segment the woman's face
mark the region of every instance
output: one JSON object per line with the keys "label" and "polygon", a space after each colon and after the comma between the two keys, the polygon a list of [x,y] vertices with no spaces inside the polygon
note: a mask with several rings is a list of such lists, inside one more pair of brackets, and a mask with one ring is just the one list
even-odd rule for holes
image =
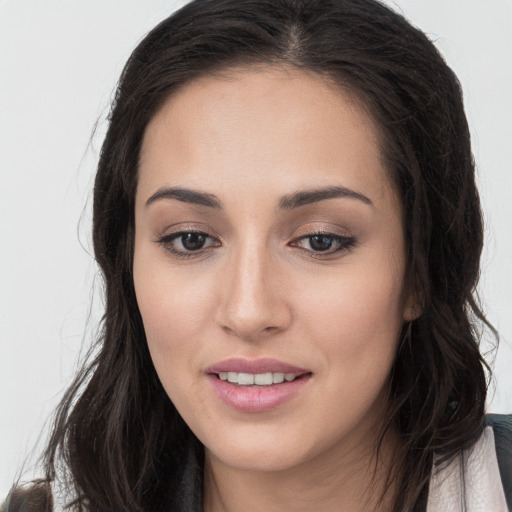
{"label": "woman's face", "polygon": [[339,456],[375,442],[375,427],[385,403],[390,372],[403,322],[410,319],[413,312],[403,285],[406,268],[401,205],[380,157],[375,125],[359,103],[326,83],[320,77],[297,70],[270,68],[235,70],[228,76],[197,79],[170,97],[147,126],[142,147],[136,205],[134,283],[151,356],[165,390],[188,425],[206,447],[209,458],[240,469],[273,470],[290,468],[324,456]]}

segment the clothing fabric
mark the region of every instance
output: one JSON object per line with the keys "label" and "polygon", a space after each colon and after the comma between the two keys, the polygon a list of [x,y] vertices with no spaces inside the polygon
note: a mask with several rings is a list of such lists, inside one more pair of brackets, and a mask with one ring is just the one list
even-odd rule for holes
{"label": "clothing fabric", "polygon": [[[477,443],[471,448],[463,452],[445,467],[434,469],[431,477],[426,512],[512,512],[512,415],[487,415],[487,426]],[[180,479],[169,487],[169,494],[163,497],[159,506],[153,512],[202,512],[204,451],[197,441],[197,446],[191,446],[187,451],[184,470]],[[47,492],[47,487],[37,483],[12,500],[0,505],[0,512],[39,512],[52,510],[58,512],[66,510],[59,503],[57,489],[54,488],[53,499]]]}
{"label": "clothing fabric", "polygon": [[488,414],[486,419],[487,425],[492,427],[495,440],[497,458],[502,482],[509,511],[512,511],[512,415]]}
{"label": "clothing fabric", "polygon": [[427,512],[508,512],[504,489],[500,475],[495,446],[495,439],[492,427],[487,427],[476,444],[469,450],[463,452],[446,467],[439,471],[434,470],[430,482]]}
{"label": "clothing fabric", "polygon": [[[489,414],[486,418],[487,426],[476,444],[456,457],[449,465],[438,470],[433,469],[430,483],[426,512],[512,512],[512,415]],[[180,512],[202,512],[202,464],[193,453],[189,452],[182,488],[189,490],[181,495]]]}

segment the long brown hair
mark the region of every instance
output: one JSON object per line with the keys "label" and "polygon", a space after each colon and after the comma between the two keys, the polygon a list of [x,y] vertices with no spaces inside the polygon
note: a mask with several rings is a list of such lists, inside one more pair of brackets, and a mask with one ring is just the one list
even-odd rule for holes
{"label": "long brown hair", "polygon": [[[200,459],[201,448],[161,387],[150,357],[135,296],[132,275],[134,208],[140,146],[145,128],[163,101],[178,88],[200,76],[220,70],[260,63],[278,65],[284,63],[319,74],[358,95],[376,120],[381,132],[381,152],[403,201],[409,262],[409,277],[422,305],[422,316],[405,327],[392,373],[392,384],[384,430],[390,425],[397,425],[402,436],[403,453],[397,461],[398,478],[394,512],[418,508],[424,503],[434,453],[447,460],[474,443],[483,430],[486,388],[485,363],[479,352],[478,332],[482,325],[490,328],[474,297],[483,239],[482,221],[469,136],[460,85],[432,43],[401,16],[374,0],[194,0],[155,27],[134,50],[121,76],[99,162],[94,189],[93,249],[104,278],[105,312],[94,358],[81,370],[60,405],[44,460],[48,483],[63,471],[76,510],[141,512],[164,509],[183,490],[184,457],[193,449]],[[47,482],[42,484],[44,495],[48,495]]]}

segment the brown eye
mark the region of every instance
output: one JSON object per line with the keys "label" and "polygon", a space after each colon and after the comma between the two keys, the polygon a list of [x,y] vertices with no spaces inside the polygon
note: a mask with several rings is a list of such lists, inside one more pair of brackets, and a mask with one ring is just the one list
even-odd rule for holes
{"label": "brown eye", "polygon": [[309,238],[309,243],[312,250],[317,251],[325,251],[329,250],[332,246],[334,241],[332,236],[324,235],[315,235],[310,237]]}
{"label": "brown eye", "polygon": [[296,240],[291,243],[292,246],[298,247],[316,257],[327,256],[331,255],[352,249],[357,243],[357,238],[352,236],[347,236],[331,233],[312,233]]}
{"label": "brown eye", "polygon": [[162,237],[158,240],[158,243],[174,256],[186,258],[203,254],[207,250],[214,247],[217,247],[221,244],[215,238],[203,232],[197,231],[181,231],[175,233],[169,234]]}
{"label": "brown eye", "polygon": [[206,241],[207,236],[201,233],[189,232],[191,233],[187,233],[181,234],[180,238],[181,244],[183,248],[189,251],[195,251],[201,249],[204,245]]}

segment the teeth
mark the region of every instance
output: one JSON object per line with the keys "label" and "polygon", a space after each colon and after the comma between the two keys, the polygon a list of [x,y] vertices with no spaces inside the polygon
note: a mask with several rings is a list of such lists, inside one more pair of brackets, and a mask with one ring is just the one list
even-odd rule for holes
{"label": "teeth", "polygon": [[288,373],[287,374],[278,372],[274,373],[269,372],[260,374],[254,374],[238,372],[219,372],[219,379],[240,385],[257,385],[266,386],[274,384],[278,384],[284,382],[285,380],[289,382],[294,380],[297,376],[296,374]]}
{"label": "teeth", "polygon": [[238,376],[238,384],[241,385],[253,385],[255,381],[255,375],[253,374],[243,373],[239,373]]}
{"label": "teeth", "polygon": [[284,381],[284,373],[276,373],[272,374],[274,384],[281,383]]}
{"label": "teeth", "polygon": [[264,374],[256,374],[254,377],[254,383],[258,385],[269,385],[273,384],[273,378],[272,373],[266,373]]}

